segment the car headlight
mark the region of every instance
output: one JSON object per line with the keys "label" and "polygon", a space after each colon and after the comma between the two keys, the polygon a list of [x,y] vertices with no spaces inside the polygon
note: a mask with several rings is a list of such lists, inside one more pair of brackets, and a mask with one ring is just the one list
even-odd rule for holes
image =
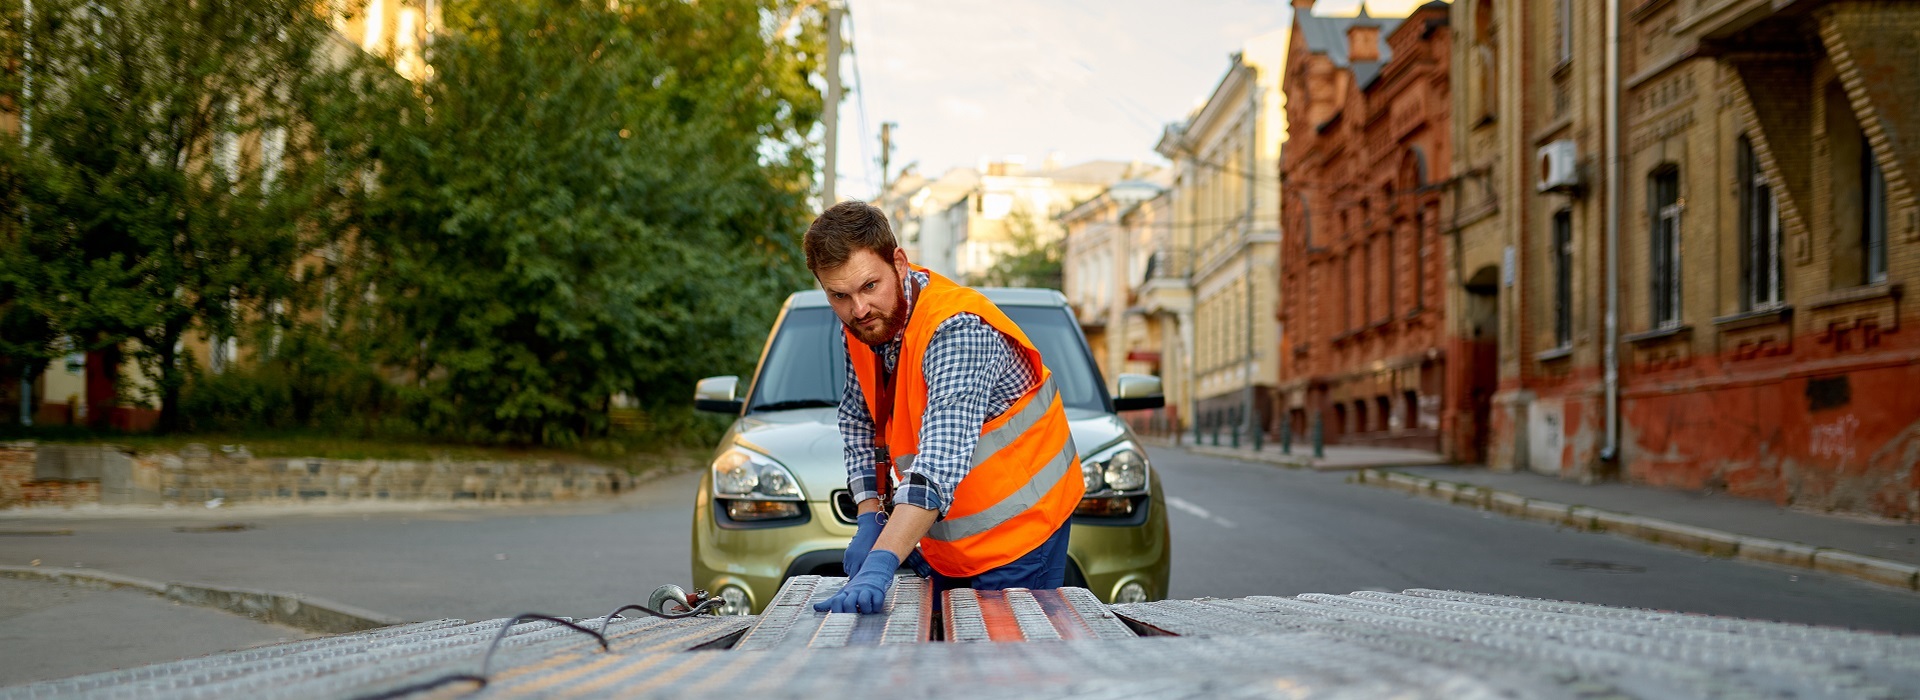
{"label": "car headlight", "polygon": [[1092,460],[1085,460],[1081,462],[1085,492],[1090,494],[1098,492],[1105,488],[1104,478],[1102,465]]}
{"label": "car headlight", "polygon": [[797,481],[785,467],[764,456],[736,447],[722,454],[712,465],[712,483],[716,498],[785,501],[802,501],[803,496]]}
{"label": "car headlight", "polygon": [[1104,478],[1107,485],[1116,491],[1124,492],[1137,490],[1146,486],[1146,460],[1139,452],[1130,449],[1117,452],[1106,464]]}
{"label": "car headlight", "polygon": [[1142,491],[1148,484],[1148,463],[1144,455],[1132,443],[1123,443],[1118,447],[1100,452],[1082,462],[1082,473],[1087,495],[1091,496],[1109,491],[1121,494]]}

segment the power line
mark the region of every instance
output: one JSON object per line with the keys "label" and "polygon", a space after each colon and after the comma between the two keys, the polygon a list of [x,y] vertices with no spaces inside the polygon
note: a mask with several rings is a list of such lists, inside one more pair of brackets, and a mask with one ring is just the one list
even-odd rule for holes
{"label": "power line", "polygon": [[858,31],[850,6],[843,14],[850,34],[854,40],[848,43],[848,52],[852,59],[860,134],[856,140],[860,145],[860,152],[867,183],[871,185],[875,181],[872,170],[873,160],[870,156],[867,146],[867,137],[869,126],[865,101],[865,89],[860,70],[860,44]]}

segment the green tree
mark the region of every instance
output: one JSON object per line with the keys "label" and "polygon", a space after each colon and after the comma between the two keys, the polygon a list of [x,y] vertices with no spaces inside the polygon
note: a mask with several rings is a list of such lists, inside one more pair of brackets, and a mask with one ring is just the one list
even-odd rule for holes
{"label": "green tree", "polygon": [[0,281],[0,307],[23,310],[8,318],[77,340],[83,349],[114,348],[131,339],[160,406],[163,430],[183,426],[178,399],[196,365],[179,350],[193,329],[214,338],[235,337],[246,320],[270,315],[299,291],[294,263],[341,230],[339,184],[358,168],[345,158],[357,151],[327,142],[326,116],[372,68],[335,49],[329,24],[311,0],[35,0],[30,26],[15,2],[6,19],[14,39],[6,50],[35,88],[30,93],[16,80],[6,93],[27,113],[31,140],[0,145],[0,175],[10,178],[7,196],[18,218],[4,252],[16,279]]}
{"label": "green tree", "polygon": [[380,175],[357,227],[358,290],[379,301],[368,308],[379,361],[399,371],[419,424],[429,430],[491,441],[565,443],[606,430],[609,398],[623,391],[655,405],[685,403],[698,376],[747,366],[783,296],[808,282],[796,245],[808,216],[811,133],[821,112],[820,96],[808,77],[818,74],[823,27],[817,4],[798,0],[647,0],[613,3],[570,0],[497,0],[447,3],[430,59],[435,77],[396,99],[376,141]]}
{"label": "green tree", "polygon": [[1015,210],[1005,220],[1011,249],[983,273],[978,281],[981,286],[1033,287],[1060,289],[1063,283],[1063,261],[1059,233],[1045,230],[1032,214],[1024,210]]}

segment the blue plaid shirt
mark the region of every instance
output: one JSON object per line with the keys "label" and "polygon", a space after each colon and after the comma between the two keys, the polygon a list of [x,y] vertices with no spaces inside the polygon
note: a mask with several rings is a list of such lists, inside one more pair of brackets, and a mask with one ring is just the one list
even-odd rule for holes
{"label": "blue plaid shirt", "polygon": [[[894,491],[894,503],[926,508],[944,517],[950,503],[950,495],[971,468],[973,453],[984,423],[1005,412],[1038,381],[1038,372],[1017,353],[1015,343],[976,315],[962,313],[949,318],[936,329],[925,354],[922,370],[928,386],[927,408],[923,415],[918,454]],[[881,456],[875,441],[875,425],[865,403],[849,352],[844,393],[838,412],[838,424],[843,437],[849,487],[856,503],[878,498],[875,466]],[[874,348],[888,373],[896,369],[905,329],[892,340]],[[919,290],[931,281],[926,273],[914,271],[902,282],[910,314]]]}

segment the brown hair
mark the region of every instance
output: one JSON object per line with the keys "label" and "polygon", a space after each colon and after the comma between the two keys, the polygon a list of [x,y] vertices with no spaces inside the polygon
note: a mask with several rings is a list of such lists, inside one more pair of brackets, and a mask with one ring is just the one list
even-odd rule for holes
{"label": "brown hair", "polygon": [[848,200],[834,205],[822,213],[812,222],[803,238],[803,247],[809,270],[817,273],[844,265],[858,250],[869,250],[890,263],[898,244],[885,214],[880,209],[862,201]]}

